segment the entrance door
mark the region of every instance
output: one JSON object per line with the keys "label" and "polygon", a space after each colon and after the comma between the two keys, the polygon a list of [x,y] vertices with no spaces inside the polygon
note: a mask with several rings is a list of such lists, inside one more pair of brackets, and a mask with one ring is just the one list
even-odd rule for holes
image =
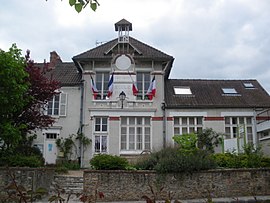
{"label": "entrance door", "polygon": [[57,154],[57,150],[55,140],[46,140],[45,147],[45,163],[48,164],[55,164],[56,162]]}
{"label": "entrance door", "polygon": [[54,132],[47,132],[43,134],[45,134],[44,149],[44,155],[45,163],[48,164],[55,164],[56,162],[57,155],[57,151],[56,140],[59,134]]}

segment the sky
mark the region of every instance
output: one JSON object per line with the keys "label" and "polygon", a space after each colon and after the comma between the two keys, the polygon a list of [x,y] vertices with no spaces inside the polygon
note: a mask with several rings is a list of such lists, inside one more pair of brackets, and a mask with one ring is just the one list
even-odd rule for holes
{"label": "sky", "polygon": [[0,49],[7,51],[14,42],[24,53],[28,48],[31,52],[31,58],[37,62],[49,61],[49,52],[56,51],[64,62],[72,62],[72,57],[83,52],[96,47],[96,43],[103,43],[118,37],[114,29],[114,24],[124,18],[132,23],[133,30],[129,32],[131,36],[176,58],[169,78],[186,79],[257,79],[269,94],[270,91],[270,0],[113,0],[99,0],[100,5],[95,13],[88,7],[78,14],[73,8],[69,6],[68,0],[29,0],[25,1],[9,0],[0,6]]}

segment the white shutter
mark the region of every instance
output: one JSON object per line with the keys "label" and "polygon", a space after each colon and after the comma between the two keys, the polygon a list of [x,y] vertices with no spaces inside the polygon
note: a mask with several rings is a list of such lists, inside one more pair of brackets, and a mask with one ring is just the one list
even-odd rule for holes
{"label": "white shutter", "polygon": [[66,116],[66,112],[67,100],[67,94],[65,93],[61,93],[60,98],[60,116]]}

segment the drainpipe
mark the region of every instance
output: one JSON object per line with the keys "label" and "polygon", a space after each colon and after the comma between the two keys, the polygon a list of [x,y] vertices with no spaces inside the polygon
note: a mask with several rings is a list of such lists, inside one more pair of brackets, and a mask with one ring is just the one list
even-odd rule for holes
{"label": "drainpipe", "polygon": [[[83,126],[84,128],[83,122],[84,106],[84,80],[81,80],[80,89],[81,89],[80,106],[80,117],[79,126],[80,124],[79,129],[79,133],[84,133]],[[81,141],[79,141],[79,158],[78,156],[80,167],[83,168],[84,164],[83,165],[84,156],[84,152],[83,154],[84,149],[82,148],[85,146],[83,146]]]}
{"label": "drainpipe", "polygon": [[257,115],[255,107],[253,110],[253,134],[254,134],[253,138],[253,142],[256,148],[259,146],[258,143],[257,128],[257,120],[256,119]]}
{"label": "drainpipe", "polygon": [[166,107],[165,109],[166,105],[165,102],[163,102],[161,107],[163,114],[163,148],[166,148],[166,113],[165,111]]}

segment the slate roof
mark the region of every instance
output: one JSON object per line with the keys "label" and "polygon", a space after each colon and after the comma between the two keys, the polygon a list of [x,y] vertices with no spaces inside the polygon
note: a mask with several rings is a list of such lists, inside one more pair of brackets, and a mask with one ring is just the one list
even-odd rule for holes
{"label": "slate roof", "polygon": [[[79,73],[74,63],[72,62],[60,62],[56,64],[55,68],[45,73],[46,77],[54,79],[58,81],[59,81],[61,86],[77,86],[80,84],[81,78],[81,73]],[[38,64],[39,67],[43,67],[43,64]]]}
{"label": "slate roof", "polygon": [[[257,80],[211,80],[189,79],[169,79],[165,81],[165,99],[167,108],[251,108],[270,107],[270,97]],[[174,87],[190,87],[192,94],[190,95],[175,95],[174,91]],[[221,88],[235,88],[238,94],[224,94]],[[251,82],[255,88],[245,88],[243,82]]]}
{"label": "slate roof", "polygon": [[[129,41],[130,45],[137,49],[140,53],[136,55],[133,57],[136,59],[146,59],[164,61],[168,61],[173,59],[173,57],[163,52],[144,43],[132,37],[129,37]],[[74,61],[79,60],[79,61],[86,60],[84,61],[95,60],[105,60],[112,59],[112,58],[111,54],[105,54],[111,49],[118,44],[118,38],[117,38],[110,41],[99,46],[89,50],[85,52],[75,56],[73,58]]]}

